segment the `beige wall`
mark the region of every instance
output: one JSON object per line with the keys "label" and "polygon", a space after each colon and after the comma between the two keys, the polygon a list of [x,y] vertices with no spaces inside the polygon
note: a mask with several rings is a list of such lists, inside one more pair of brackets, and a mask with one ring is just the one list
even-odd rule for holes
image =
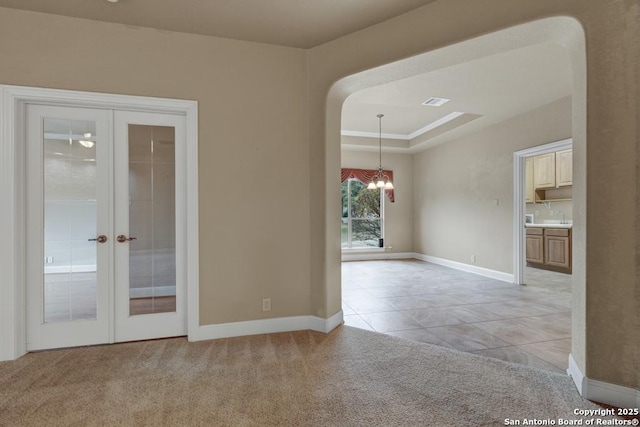
{"label": "beige wall", "polygon": [[556,41],[569,49],[573,71],[574,209],[574,236],[577,248],[585,248],[575,257],[586,261],[574,266],[572,354],[582,372],[594,379],[640,388],[640,372],[637,368],[640,351],[640,268],[640,225],[636,220],[640,204],[640,192],[637,185],[640,160],[637,155],[639,110],[640,57],[633,53],[640,50],[640,3],[632,0],[545,0],[483,1],[448,0],[435,2],[398,17],[310,50],[309,57],[311,180],[310,192],[318,196],[311,200],[312,311],[329,316],[340,308],[340,289],[339,230],[332,213],[338,209],[332,196],[340,161],[340,108],[347,96],[359,90],[483,55],[546,41]]}
{"label": "beige wall", "polygon": [[[394,172],[394,196],[395,202],[391,203],[385,196],[385,246],[391,246],[390,253],[413,252],[413,167],[412,156],[408,154],[383,153],[383,167]],[[351,151],[343,150],[341,157],[342,167],[366,169],[377,169],[379,162],[379,154],[375,152]]]}
{"label": "beige wall", "polygon": [[[509,273],[513,273],[513,152],[520,150],[564,139],[571,137],[571,98],[565,98],[546,106],[487,128],[475,134],[429,149],[414,156],[414,210],[415,250],[419,253]],[[477,258],[475,264],[471,260],[472,254]]]}
{"label": "beige wall", "polygon": [[[200,316],[202,324],[208,324],[308,314],[310,301],[309,210],[308,194],[309,156],[307,127],[306,54],[303,50],[125,26],[0,8],[0,83],[196,100],[199,104],[200,262]],[[272,312],[261,312],[261,299],[272,297]]]}

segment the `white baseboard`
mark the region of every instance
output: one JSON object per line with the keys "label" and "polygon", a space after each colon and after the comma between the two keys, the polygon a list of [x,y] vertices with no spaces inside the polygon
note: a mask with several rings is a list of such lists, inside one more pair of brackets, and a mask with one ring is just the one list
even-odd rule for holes
{"label": "white baseboard", "polygon": [[588,378],[582,372],[570,353],[567,372],[572,379],[581,396],[589,400],[606,404],[622,408],[640,408],[640,390]]}
{"label": "white baseboard", "polygon": [[440,265],[445,266],[459,270],[472,273],[510,283],[514,283],[514,275],[510,273],[507,273],[476,266],[440,258],[432,256],[414,253],[414,258]]}
{"label": "white baseboard", "polygon": [[382,252],[360,253],[342,253],[342,261],[384,260],[387,259],[418,259],[423,261],[445,266],[455,269],[480,275],[509,283],[514,283],[514,274],[507,273],[476,266],[418,253],[411,252],[393,253]]}
{"label": "white baseboard", "polygon": [[374,252],[342,252],[342,261],[359,261],[376,260],[399,259],[410,259],[415,258],[415,253],[411,252],[399,252],[395,253],[393,252],[378,251]]}
{"label": "white baseboard", "polygon": [[569,353],[567,374],[572,378],[576,387],[582,396],[584,397],[583,390],[586,390],[586,384],[587,378],[583,374],[574,359],[571,353],[570,355]]}
{"label": "white baseboard", "polygon": [[144,298],[155,297],[176,296],[176,286],[162,286],[160,287],[152,287],[134,288],[130,288],[130,298]]}
{"label": "white baseboard", "polygon": [[94,265],[73,265],[45,266],[44,269],[45,274],[70,273],[96,272],[98,266]]}
{"label": "white baseboard", "polygon": [[327,333],[343,323],[343,311],[342,310],[327,319],[314,316],[301,316],[267,319],[220,324],[199,326],[196,331],[189,332],[189,341],[196,341],[261,334],[309,330]]}
{"label": "white baseboard", "polygon": [[325,319],[315,316],[308,316],[309,327],[307,329],[313,330],[319,332],[328,333],[343,323],[343,311],[341,310],[329,318]]}

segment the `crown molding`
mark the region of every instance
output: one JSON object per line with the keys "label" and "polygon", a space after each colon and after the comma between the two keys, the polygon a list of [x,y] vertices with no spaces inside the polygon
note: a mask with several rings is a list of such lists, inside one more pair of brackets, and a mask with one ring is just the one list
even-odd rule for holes
{"label": "crown molding", "polygon": [[447,123],[465,114],[464,112],[453,112],[409,134],[396,134],[384,133],[380,134],[375,132],[353,131],[347,130],[341,130],[341,136],[348,136],[368,138],[379,138],[380,136],[384,139],[392,139],[409,141],[423,134]]}

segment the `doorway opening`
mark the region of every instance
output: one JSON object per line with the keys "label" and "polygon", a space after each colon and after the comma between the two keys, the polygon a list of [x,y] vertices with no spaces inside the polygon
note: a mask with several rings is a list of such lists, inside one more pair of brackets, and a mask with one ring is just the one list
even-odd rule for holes
{"label": "doorway opening", "polygon": [[[564,140],[520,150],[513,153],[514,177],[514,284],[528,284],[527,272],[535,280],[540,280],[546,276],[538,270],[553,271],[571,275],[573,264],[572,228],[573,224],[573,183],[572,172],[573,140],[569,138]],[[551,278],[563,276],[546,275]],[[566,280],[558,279],[561,283]]]}
{"label": "doorway opening", "polygon": [[[500,339],[503,331],[497,331],[501,327],[498,324],[490,325],[490,323],[500,319],[491,319],[490,315],[482,319],[476,317],[477,321],[473,320],[469,316],[467,323],[461,318],[466,315],[470,315],[468,311],[462,309],[462,305],[483,304],[492,304],[497,301],[499,302],[494,309],[499,310],[498,305],[507,306],[517,318],[522,316],[518,316],[517,311],[523,309],[527,301],[508,303],[503,302],[510,298],[505,298],[509,292],[515,293],[520,291],[513,288],[513,283],[523,283],[522,281],[517,282],[517,278],[521,273],[514,270],[510,271],[513,267],[512,259],[513,255],[513,251],[517,251],[516,247],[511,247],[511,243],[515,241],[515,234],[511,235],[512,224],[514,217],[514,212],[512,209],[512,204],[507,202],[505,207],[507,213],[503,222],[505,230],[504,235],[508,236],[507,243],[503,246],[508,249],[502,259],[505,265],[496,271],[509,274],[511,278],[508,284],[504,282],[500,284],[492,283],[485,278],[481,278],[481,283],[475,283],[471,286],[480,287],[485,286],[489,288],[496,285],[495,292],[490,292],[494,295],[481,295],[481,292],[477,292],[476,295],[462,295],[463,292],[448,294],[442,291],[439,295],[435,292],[437,285],[432,290],[430,300],[420,302],[421,298],[413,293],[415,283],[411,283],[411,279],[407,279],[404,283],[410,286],[403,286],[398,280],[398,272],[397,267],[391,264],[396,264],[396,261],[385,262],[373,261],[358,263],[344,263],[342,269],[343,291],[342,296],[347,302],[343,307],[345,317],[348,325],[348,316],[358,314],[360,318],[353,317],[354,321],[362,322],[364,319],[365,324],[373,329],[378,330],[386,329],[389,332],[412,335],[416,335],[418,329],[425,329],[434,328],[431,332],[437,335],[430,337],[434,341],[441,339],[449,344],[455,339],[454,335],[448,335],[454,339],[446,340],[444,332],[458,329],[459,334],[469,333],[468,325],[474,323],[485,323],[489,328],[493,326],[497,328],[492,331],[486,328],[482,331],[488,333],[495,338]],[[572,316],[570,307],[558,307],[559,313],[556,313],[545,310],[549,307],[535,307],[531,306],[526,309],[533,310],[540,310],[537,314],[533,313],[525,314],[524,317],[534,317],[539,315],[548,314],[554,315],[561,314],[557,319],[549,319],[548,325],[542,325],[545,327],[554,323],[565,322],[565,328],[561,332],[564,336],[567,352],[570,347],[571,325],[567,320],[571,320]],[[351,95],[357,93],[358,90],[371,87],[371,82],[375,79],[374,75],[376,74],[374,70],[370,70],[361,74],[367,74],[366,79],[364,79],[363,88],[358,88],[357,80],[359,76],[351,76],[344,81],[346,87],[347,83],[349,87],[348,93],[335,101],[338,103],[345,100]],[[474,280],[463,271],[436,271],[443,266],[426,265],[442,277],[450,276],[447,280],[451,283],[459,283],[462,281],[470,281]],[[523,143],[513,135],[509,151],[506,155],[506,163],[509,175],[505,177],[505,181],[509,187],[509,191],[513,195],[513,190],[510,185],[513,172],[511,161],[513,150],[519,147],[527,147],[527,145],[517,145]],[[410,311],[426,308],[439,309],[444,307],[451,308],[458,305],[453,316],[458,315],[457,320],[451,319],[447,319],[447,313],[451,314],[452,310],[441,310],[441,316],[432,317],[429,321],[427,313],[423,316],[417,311]],[[375,286],[370,286],[368,293],[369,301],[353,302],[353,305],[348,302],[349,298],[358,294],[364,294],[366,289],[363,285],[362,280],[366,277],[375,277]],[[393,149],[397,152],[402,151],[400,147],[406,146],[404,151],[415,158],[418,144],[410,141],[408,143],[402,142],[396,142]],[[422,211],[414,206],[413,210],[414,216],[413,222],[414,232],[414,236],[424,232],[421,222]],[[396,255],[415,255],[418,259],[430,255],[431,250],[420,245],[414,244],[413,254],[409,253],[402,253]],[[458,265],[465,264],[471,264],[475,262],[477,257],[472,251],[470,257],[466,254],[464,259],[460,258],[456,259],[454,254],[450,259]],[[389,74],[393,72],[394,68],[394,64],[389,66],[381,80],[380,84],[386,84],[390,81]],[[376,274],[372,268],[371,271],[368,267],[385,264],[388,271],[384,274]],[[414,160],[414,169],[411,175],[413,179],[420,178],[421,172],[426,167],[420,167],[418,171],[415,169],[421,166]],[[362,147],[363,144],[352,141],[354,133],[350,133],[347,139],[350,141],[351,148],[360,145],[359,149],[365,151]],[[482,337],[475,340],[478,345],[478,339],[482,342],[489,343],[490,338],[480,333],[475,337]],[[523,233],[524,227],[524,211],[517,229],[519,233]],[[383,256],[377,255],[372,256],[371,259],[392,258],[394,254],[387,253]],[[569,122],[568,127],[570,131],[563,134],[571,134],[571,129],[580,129],[580,124],[576,125]],[[412,264],[416,261],[402,261],[397,264],[405,263],[404,267],[415,268]],[[534,320],[532,318],[529,325],[523,327],[533,330],[537,327]],[[473,221],[458,221],[458,224],[463,228],[469,224],[473,224]],[[499,344],[496,339],[493,344],[493,348],[507,347],[507,345]],[[440,324],[427,324],[436,317],[440,317]],[[425,274],[425,271],[419,272],[415,270],[413,279]],[[500,203],[499,198],[491,198],[496,208]],[[391,245],[394,243],[391,236],[387,235],[385,240]],[[565,370],[567,359],[566,352],[560,363],[564,364]],[[487,299],[480,301],[480,298],[491,298],[493,297],[502,298],[498,300],[491,301]],[[387,217],[389,227],[392,227],[392,214]],[[540,139],[545,140],[545,138],[539,138],[537,141],[528,143],[532,146],[540,142]],[[393,300],[381,301],[385,298],[392,294],[396,294],[388,298],[396,298]],[[530,344],[530,342],[526,343],[510,343],[516,346]],[[385,113],[385,117],[390,116],[384,111],[376,111],[376,113]],[[432,163],[431,168],[438,167],[438,163]],[[418,195],[414,189],[414,198],[423,196]],[[340,167],[348,167],[352,166],[342,163]],[[408,77],[399,72],[400,78]],[[424,307],[417,307],[416,304],[424,304]],[[579,194],[577,197],[583,198],[585,194]],[[519,253],[521,255],[525,254],[523,248]],[[458,297],[456,303],[450,299]],[[371,326],[377,322],[378,328]],[[581,71],[572,70],[579,75]],[[584,287],[583,280],[578,283]],[[406,312],[402,315],[397,314],[402,311]],[[568,105],[575,101],[568,100]],[[425,69],[428,69],[429,65],[425,64]],[[425,54],[424,57],[428,57],[431,54]],[[570,90],[576,87],[574,83]],[[471,325],[475,327],[480,327],[480,325]],[[380,110],[380,105],[375,106]],[[463,237],[461,237],[457,242],[460,242]],[[403,316],[407,313],[410,317]],[[417,58],[415,62],[421,62]],[[378,313],[372,313],[374,309]],[[490,174],[489,168],[486,173]],[[435,199],[430,202],[436,203]],[[503,295],[498,297],[499,292]],[[332,113],[330,107],[328,112]],[[510,200],[509,195],[506,200]],[[500,287],[505,287],[505,289],[500,289]],[[484,351],[476,349],[474,351]],[[375,297],[376,302],[372,301]],[[337,119],[335,116],[331,119]],[[536,319],[543,322],[542,319]],[[455,211],[449,210],[450,213]],[[384,276],[388,276],[383,280]],[[561,316],[563,320],[559,320]],[[467,122],[466,125],[472,122]],[[343,106],[343,113],[345,109]],[[522,204],[524,207],[524,200]],[[410,62],[410,60],[404,60]]]}

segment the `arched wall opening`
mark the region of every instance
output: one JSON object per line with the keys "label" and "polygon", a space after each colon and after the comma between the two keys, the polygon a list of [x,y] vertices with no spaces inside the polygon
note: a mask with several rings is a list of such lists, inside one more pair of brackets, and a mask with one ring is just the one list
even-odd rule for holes
{"label": "arched wall opening", "polygon": [[340,276],[341,268],[340,225],[338,216],[340,199],[337,195],[341,165],[340,138],[342,105],[350,95],[364,89],[436,70],[499,53],[544,43],[553,43],[563,47],[570,59],[573,85],[572,92],[572,134],[574,150],[574,185],[573,189],[575,209],[573,234],[574,238],[573,255],[575,261],[573,272],[572,343],[571,357],[578,366],[585,367],[586,341],[586,221],[586,65],[584,32],[577,20],[567,17],[553,17],[515,26],[471,39],[347,76],[334,83],[328,94],[326,107],[325,148],[325,196],[326,200],[325,221],[325,269],[324,274],[326,289],[325,299],[328,316],[341,310],[341,287]]}

